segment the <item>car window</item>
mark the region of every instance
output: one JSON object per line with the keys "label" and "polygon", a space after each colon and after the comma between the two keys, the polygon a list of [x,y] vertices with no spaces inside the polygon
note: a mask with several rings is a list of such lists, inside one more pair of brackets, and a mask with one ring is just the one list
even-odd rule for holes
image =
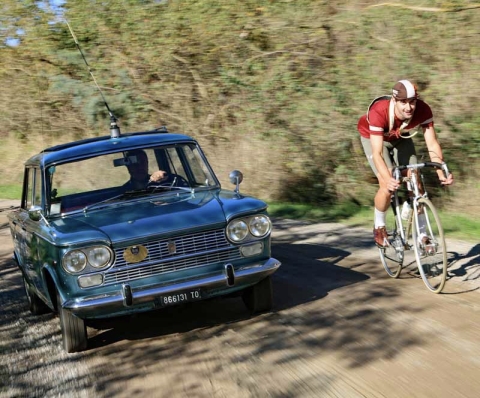
{"label": "car window", "polygon": [[34,177],[33,168],[28,168],[24,171],[26,172],[25,179],[27,184],[24,188],[25,195],[24,199],[25,207],[26,209],[30,209],[32,207],[33,199],[33,194],[34,180],[33,182]]}
{"label": "car window", "polygon": [[179,156],[178,148],[176,147],[166,148],[167,161],[168,163],[167,171],[171,172],[171,173],[184,176],[186,175],[184,167]]}
{"label": "car window", "polygon": [[199,151],[197,147],[192,145],[193,146],[186,146],[182,147],[183,153],[191,169],[192,175],[196,185],[203,186],[213,186],[217,185],[216,180],[210,172]]}
{"label": "car window", "polygon": [[155,148],[156,157],[158,164],[158,168],[172,174],[178,175],[189,181],[191,187],[210,187],[217,186],[218,182],[208,167],[203,158],[200,151],[196,145],[192,144],[188,145],[176,145],[168,147]]}
{"label": "car window", "polygon": [[42,204],[42,181],[40,169],[36,168],[32,169],[34,182],[33,199],[33,205],[36,206],[41,206]]}
{"label": "car window", "polygon": [[162,170],[175,176],[177,180],[183,182],[182,186],[192,188],[217,186],[218,182],[205,163],[199,149],[194,145],[182,145],[165,146],[154,148],[137,148],[126,151],[78,160],[74,162],[59,164],[47,168],[50,197],[50,214],[58,214],[83,208],[112,198],[125,192],[146,189],[151,174],[156,171]]}
{"label": "car window", "polygon": [[109,154],[80,160],[73,162],[61,164],[49,167],[47,170],[49,185],[50,214],[52,215],[82,209],[86,206],[105,200],[119,194],[119,188],[129,180],[129,172],[125,166],[117,167],[114,166],[114,159],[120,158],[123,159],[123,153],[118,154]]}
{"label": "car window", "polygon": [[110,154],[68,163],[66,163],[49,168],[49,173],[51,177],[50,182],[52,191],[55,190],[55,196],[62,196],[106,189],[122,185],[129,180],[129,173],[126,167],[114,167],[113,160],[123,154]]}
{"label": "car window", "polygon": [[25,194],[24,201],[26,209],[30,209],[33,206],[42,206],[42,182],[40,170],[41,169],[28,167],[26,170],[26,174],[25,176],[27,185],[25,188]]}

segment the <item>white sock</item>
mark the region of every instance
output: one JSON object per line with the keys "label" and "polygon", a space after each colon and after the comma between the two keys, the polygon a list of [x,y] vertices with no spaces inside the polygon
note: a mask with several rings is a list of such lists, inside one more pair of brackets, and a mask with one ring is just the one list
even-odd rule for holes
{"label": "white sock", "polygon": [[375,208],[374,227],[377,228],[381,227],[386,225],[386,212],[382,212]]}

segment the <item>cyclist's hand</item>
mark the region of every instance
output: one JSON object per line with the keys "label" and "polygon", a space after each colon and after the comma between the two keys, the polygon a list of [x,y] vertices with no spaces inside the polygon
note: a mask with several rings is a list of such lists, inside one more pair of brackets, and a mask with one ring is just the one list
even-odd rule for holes
{"label": "cyclist's hand", "polygon": [[454,181],[453,174],[450,173],[447,179],[444,177],[440,178],[440,183],[443,185],[449,185],[453,184]]}

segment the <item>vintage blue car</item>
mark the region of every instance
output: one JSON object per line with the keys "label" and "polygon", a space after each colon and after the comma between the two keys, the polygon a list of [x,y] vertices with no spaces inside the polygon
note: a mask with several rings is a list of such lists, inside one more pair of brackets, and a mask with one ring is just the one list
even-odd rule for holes
{"label": "vintage blue car", "polygon": [[223,190],[197,141],[189,136],[169,133],[165,128],[153,131],[96,137],[47,148],[26,161],[21,206],[9,214],[9,224],[14,244],[14,258],[21,271],[31,312],[37,315],[51,310],[58,312],[65,351],[74,352],[86,349],[88,341],[86,320],[125,315],[218,296],[240,294],[251,313],[271,310],[273,304],[271,276],[280,266],[280,262],[271,257],[271,221],[268,216],[266,202],[240,194],[241,172],[233,170],[229,179],[236,185],[234,190]]}

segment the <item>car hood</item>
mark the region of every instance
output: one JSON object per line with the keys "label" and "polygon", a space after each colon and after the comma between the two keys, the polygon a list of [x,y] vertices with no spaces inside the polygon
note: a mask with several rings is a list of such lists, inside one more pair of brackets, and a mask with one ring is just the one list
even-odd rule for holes
{"label": "car hood", "polygon": [[184,193],[178,195],[165,195],[127,202],[111,204],[79,213],[69,215],[50,221],[50,225],[54,230],[52,235],[58,245],[72,245],[103,241],[109,244],[126,244],[150,239],[164,235],[192,232],[215,228],[223,228],[229,220],[239,215],[256,213],[266,209],[266,205],[263,201],[247,196],[240,196],[230,191],[220,190],[213,191],[201,191],[194,194]]}

